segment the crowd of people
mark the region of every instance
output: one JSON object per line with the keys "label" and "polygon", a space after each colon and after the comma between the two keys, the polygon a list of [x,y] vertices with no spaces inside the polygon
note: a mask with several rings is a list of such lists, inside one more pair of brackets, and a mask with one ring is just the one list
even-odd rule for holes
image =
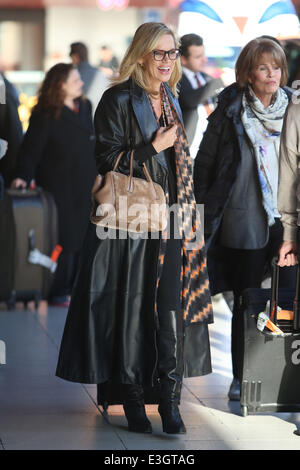
{"label": "crowd of people", "polygon": [[[6,86],[7,104],[0,106],[0,159],[0,170],[8,187],[28,187],[32,181],[53,194],[58,209],[59,242],[64,248],[53,283],[49,302],[69,306],[60,350],[56,374],[65,380],[98,384],[98,400],[105,406],[116,403],[123,403],[129,430],[149,434],[152,430],[145,408],[146,394],[148,403],[158,403],[164,432],[174,434],[187,432],[179,410],[183,377],[200,376],[211,372],[211,364],[208,326],[213,320],[211,295],[233,291],[232,326],[232,349],[233,379],[228,395],[231,400],[240,400],[241,360],[241,311],[239,301],[243,289],[261,286],[271,260],[278,254],[281,268],[280,287],[293,287],[296,281],[297,243],[299,213],[298,166],[300,129],[297,104],[292,100],[292,90],[287,87],[287,66],[284,50],[275,38],[265,36],[254,39],[243,48],[236,63],[236,82],[228,84],[224,78],[213,78],[205,73],[206,60],[203,39],[195,34],[187,34],[178,40],[173,31],[162,23],[149,22],[138,28],[120,65],[104,45],[99,69],[89,65],[86,45],[78,42],[70,45],[71,64],[58,63],[48,71],[39,91],[26,134],[22,136],[15,113],[17,99],[10,86]],[[167,226],[158,237],[98,237],[94,225],[90,223],[91,189],[97,173],[103,175],[112,170],[120,152],[124,152],[118,171],[129,175],[131,150],[133,150],[133,176],[145,179],[144,167],[153,181],[162,187],[169,207],[175,204],[180,214],[189,206],[192,229],[189,233],[182,218],[170,212]],[[199,218],[196,204],[204,204],[204,221]],[[203,224],[204,237],[199,241],[193,240]]]}

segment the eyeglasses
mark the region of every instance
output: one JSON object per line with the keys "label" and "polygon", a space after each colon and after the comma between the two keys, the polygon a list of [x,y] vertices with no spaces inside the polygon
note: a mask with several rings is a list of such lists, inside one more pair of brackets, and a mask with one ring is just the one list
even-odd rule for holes
{"label": "eyeglasses", "polygon": [[160,50],[153,50],[152,52],[155,60],[157,61],[161,61],[165,59],[165,58],[167,54],[170,60],[175,60],[179,57],[180,51],[177,49],[172,49],[168,51]]}

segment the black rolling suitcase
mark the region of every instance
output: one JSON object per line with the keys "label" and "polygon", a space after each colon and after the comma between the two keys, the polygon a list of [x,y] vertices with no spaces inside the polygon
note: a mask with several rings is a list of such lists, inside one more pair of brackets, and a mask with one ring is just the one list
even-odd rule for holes
{"label": "black rolling suitcase", "polygon": [[58,256],[53,255],[51,260],[51,255],[57,244],[58,236],[58,230],[57,211],[54,199],[51,194],[40,189],[10,189],[6,191],[6,199],[10,201],[13,213],[15,238],[14,246],[13,259],[14,270],[13,277],[13,288],[9,296],[6,300],[9,306],[13,306],[16,301],[20,301],[27,302],[33,300],[37,303],[40,299],[46,299],[50,289],[56,262]]}
{"label": "black rolling suitcase", "polygon": [[[296,292],[292,289],[278,289],[278,278],[280,269],[277,265],[277,260],[272,260],[273,268],[271,289],[261,289],[255,288],[247,289],[243,292],[241,302],[241,317],[243,324],[242,352],[243,358],[243,367],[241,381],[241,412],[244,417],[249,413],[264,412],[293,412],[300,411],[300,319],[298,303],[299,281],[299,264],[297,275]],[[257,328],[257,321],[259,313],[265,311],[268,299],[270,303],[269,316],[273,324],[279,327],[282,333],[277,334],[266,327],[261,331]],[[282,308],[282,312],[278,310],[278,306]]]}

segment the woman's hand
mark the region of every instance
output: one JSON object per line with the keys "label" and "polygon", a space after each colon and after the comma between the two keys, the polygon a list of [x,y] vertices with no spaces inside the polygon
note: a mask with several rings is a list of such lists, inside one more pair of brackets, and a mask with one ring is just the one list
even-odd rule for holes
{"label": "woman's hand", "polygon": [[20,178],[17,178],[13,180],[11,184],[11,188],[15,189],[18,188],[26,188],[27,186],[27,182],[24,180]]}
{"label": "woman's hand", "polygon": [[153,147],[154,147],[157,152],[158,153],[168,148],[173,146],[176,139],[176,135],[177,127],[175,124],[168,128],[164,127],[160,127],[156,133],[155,136],[154,140],[152,142]]}
{"label": "woman's hand", "polygon": [[278,264],[280,267],[287,266],[293,266],[297,264],[298,262],[298,258],[297,254],[298,250],[297,247],[297,243],[293,241],[284,241],[281,246],[279,250],[279,257]]}

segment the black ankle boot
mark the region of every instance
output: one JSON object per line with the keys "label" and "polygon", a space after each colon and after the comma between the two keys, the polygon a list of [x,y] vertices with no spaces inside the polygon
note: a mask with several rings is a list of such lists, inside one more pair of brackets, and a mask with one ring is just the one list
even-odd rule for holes
{"label": "black ankle boot", "polygon": [[181,384],[175,382],[171,382],[162,384],[161,385],[161,392],[162,396],[158,407],[158,411],[162,419],[162,423],[163,431],[169,434],[186,434],[186,429],[181,417],[178,406],[180,395]]}
{"label": "black ankle boot", "polygon": [[124,401],[123,406],[126,418],[127,418],[129,431],[135,432],[146,433],[152,433],[152,428],[151,424],[146,415],[145,407],[144,403],[142,386],[138,385],[123,385],[124,395]]}
{"label": "black ankle boot", "polygon": [[158,367],[160,380],[160,397],[158,411],[162,420],[163,431],[169,434],[182,434],[186,433],[186,429],[181,417],[178,406],[180,401],[181,388],[183,373],[183,342],[184,336],[182,312],[178,311],[169,311],[159,315],[158,347],[159,361]]}

